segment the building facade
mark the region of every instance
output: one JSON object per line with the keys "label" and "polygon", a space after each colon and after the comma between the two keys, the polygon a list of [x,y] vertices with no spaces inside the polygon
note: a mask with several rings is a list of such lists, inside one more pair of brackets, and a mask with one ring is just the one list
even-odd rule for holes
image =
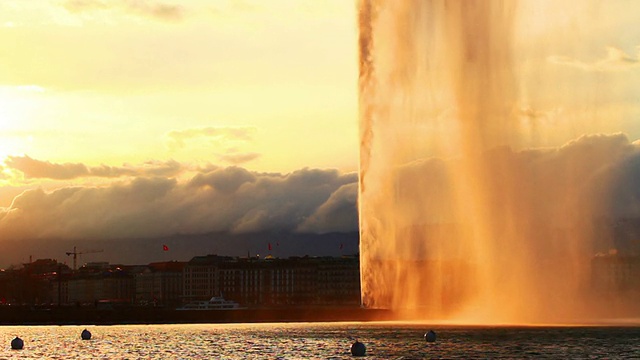
{"label": "building facade", "polygon": [[337,258],[327,257],[293,257],[285,259],[266,257],[235,258],[226,256],[208,255],[194,257],[188,262],[161,262],[135,266],[113,265],[106,263],[89,263],[75,271],[53,260],[38,260],[15,270],[0,272],[0,303],[97,306],[101,304],[115,304],[175,308],[190,302],[206,300],[218,295],[246,307],[337,306],[360,305],[360,290],[359,259],[357,255]]}
{"label": "building facade", "polygon": [[134,277],[135,273],[141,271],[143,267],[135,266],[111,265],[100,263],[93,266],[89,264],[72,273],[68,274],[60,279],[58,286],[52,286],[53,297],[59,299],[61,304],[94,305],[100,302],[109,302],[127,304],[133,304],[135,297],[135,286]]}
{"label": "building facade", "polygon": [[360,299],[359,257],[355,256],[337,258],[323,257],[294,257],[286,259],[270,258],[224,258],[211,255],[207,257],[196,257],[184,267],[184,301],[205,300],[219,295],[248,307],[271,307],[301,305],[359,305]]}
{"label": "building facade", "polygon": [[151,263],[142,271],[135,275],[135,296],[136,304],[141,305],[148,305],[168,307],[176,307],[181,304],[183,295],[183,273],[186,262],[170,261],[172,262],[165,262]]}
{"label": "building facade", "polygon": [[183,301],[186,302],[197,300],[205,300],[209,299],[213,296],[219,295],[220,291],[219,276],[220,278],[219,270],[220,264],[234,260],[230,257],[211,255],[206,256],[198,256],[191,259],[185,266],[183,272]]}

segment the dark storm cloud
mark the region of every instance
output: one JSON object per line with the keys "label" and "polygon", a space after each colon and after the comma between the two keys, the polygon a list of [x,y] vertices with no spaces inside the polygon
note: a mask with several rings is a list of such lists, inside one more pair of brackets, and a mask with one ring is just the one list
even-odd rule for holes
{"label": "dark storm cloud", "polygon": [[[49,238],[84,239],[147,238],[177,234],[201,234],[213,232],[249,233],[266,231],[316,233],[357,231],[358,223],[357,207],[358,181],[356,173],[343,174],[336,170],[302,169],[288,174],[255,172],[239,167],[223,167],[212,165],[195,170],[195,175],[184,181],[171,178],[168,174],[179,171],[185,166],[174,162],[147,163],[146,172],[132,171],[145,176],[133,176],[98,187],[78,186],[49,191],[30,189],[15,197],[10,207],[0,210],[0,238],[7,239]],[[518,151],[502,148],[486,152],[483,157],[492,161],[484,161],[494,175],[491,193],[497,196],[508,189],[502,179],[509,178],[519,194],[510,211],[527,211],[530,217],[546,223],[572,220],[581,216],[640,217],[640,144],[630,142],[624,134],[584,136],[557,148],[533,149]],[[459,160],[425,159],[405,165],[396,171],[398,211],[408,222],[419,224],[427,219],[441,223],[456,221],[448,216],[455,212],[456,203],[451,202],[453,192],[450,165]],[[14,169],[25,168],[25,174],[63,178],[101,172],[105,176],[119,172],[108,167],[92,168],[79,164],[53,164],[24,157],[13,157],[8,166]],[[588,208],[594,212],[581,211]]]}
{"label": "dark storm cloud", "polygon": [[254,182],[257,180],[257,176],[245,169],[237,167],[231,167],[224,169],[225,168],[216,169],[212,171],[194,176],[190,182],[190,186],[195,187],[195,188],[208,186],[222,193],[233,193],[246,182]]}
{"label": "dark storm cloud", "polygon": [[358,212],[353,210],[357,208],[357,202],[358,186],[355,182],[344,185],[339,188],[308,218],[297,228],[297,231],[304,233],[350,232],[358,228]]}
{"label": "dark storm cloud", "polygon": [[[184,182],[162,177],[140,177],[101,187],[68,187],[49,192],[38,189],[25,191],[14,199],[10,207],[0,212],[0,236],[6,239],[47,238],[82,238],[105,239],[138,237],[144,238],[178,234],[199,234],[218,231],[237,233],[268,231],[294,231],[306,222],[316,224],[308,227],[308,231],[321,232],[340,230],[356,231],[358,224],[352,220],[357,216],[355,205],[356,187],[357,175],[343,174],[335,170],[302,169],[289,174],[259,173],[236,167],[214,169],[194,175],[191,180]],[[330,224],[331,219],[340,220],[340,224]],[[310,217],[317,220],[307,222]]]}
{"label": "dark storm cloud", "polygon": [[93,167],[80,163],[67,163],[59,164],[33,159],[28,156],[9,156],[5,161],[6,168],[22,172],[27,179],[44,178],[58,180],[66,180],[87,177],[96,177],[113,178],[125,176],[174,176],[180,173],[184,170],[183,165],[175,161],[171,160],[164,162],[147,162],[141,165],[135,166],[131,166],[113,167],[104,165]]}
{"label": "dark storm cloud", "polygon": [[[349,183],[354,183],[358,180],[355,174],[341,174],[335,170],[302,169],[286,175],[276,174],[264,174],[260,176],[252,183],[246,183],[236,191],[234,199],[239,199],[239,216],[231,228],[231,232],[256,232],[271,228],[293,231],[330,198],[332,194],[342,186]],[[354,206],[353,211],[357,211]]]}

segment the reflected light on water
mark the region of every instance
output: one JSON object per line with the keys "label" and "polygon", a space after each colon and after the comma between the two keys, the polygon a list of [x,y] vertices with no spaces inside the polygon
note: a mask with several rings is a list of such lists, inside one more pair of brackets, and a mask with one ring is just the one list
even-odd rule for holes
{"label": "reflected light on water", "polygon": [[[430,358],[559,358],[578,358],[588,356],[615,358],[640,356],[637,344],[640,340],[640,327],[505,327],[467,326],[398,322],[374,322],[370,323],[298,323],[276,324],[236,324],[88,326],[93,335],[92,340],[80,340],[80,333],[86,326],[22,326],[0,327],[0,339],[5,345],[0,347],[0,358],[15,357],[26,359],[56,358],[93,359],[126,359],[137,358],[160,359],[192,359],[199,358],[236,359],[351,359],[350,346],[356,338],[367,346],[367,359]],[[24,350],[9,350],[9,341],[17,334],[25,341]],[[429,328],[437,331],[437,342],[425,343],[424,334]]]}

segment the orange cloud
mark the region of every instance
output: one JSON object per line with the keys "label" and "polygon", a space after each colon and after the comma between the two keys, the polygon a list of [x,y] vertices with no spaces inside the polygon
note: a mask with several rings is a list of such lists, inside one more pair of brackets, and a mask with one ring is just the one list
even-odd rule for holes
{"label": "orange cloud", "polygon": [[58,180],[66,180],[87,177],[95,177],[114,178],[124,176],[174,176],[179,174],[185,169],[182,164],[172,160],[164,162],[148,162],[138,166],[128,166],[116,167],[104,165],[94,167],[90,167],[81,163],[69,163],[59,164],[33,159],[28,156],[9,156],[5,161],[5,165],[7,169],[16,170],[22,172],[27,179],[42,178]]}

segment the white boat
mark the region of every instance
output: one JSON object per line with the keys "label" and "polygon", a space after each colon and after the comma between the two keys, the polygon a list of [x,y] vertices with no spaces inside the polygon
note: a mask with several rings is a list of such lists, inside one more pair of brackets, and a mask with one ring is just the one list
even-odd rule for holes
{"label": "white boat", "polygon": [[222,297],[213,297],[207,301],[201,301],[193,302],[186,304],[180,307],[175,310],[234,310],[245,309],[235,302],[230,300],[227,300]]}

